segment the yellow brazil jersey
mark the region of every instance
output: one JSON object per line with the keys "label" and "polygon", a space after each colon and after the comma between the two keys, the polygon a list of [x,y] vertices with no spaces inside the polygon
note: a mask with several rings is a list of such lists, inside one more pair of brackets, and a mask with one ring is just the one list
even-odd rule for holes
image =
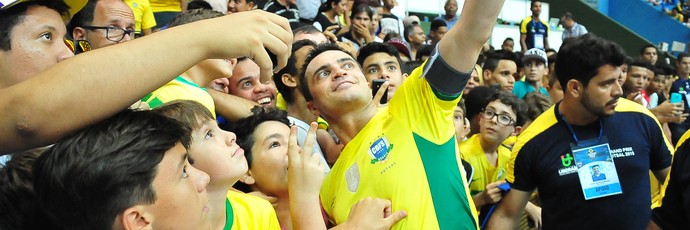
{"label": "yellow brazil jersey", "polygon": [[165,103],[176,100],[192,100],[200,103],[210,111],[214,118],[216,117],[215,112],[215,107],[213,99],[206,90],[193,82],[192,82],[179,76],[177,78],[145,96],[142,100],[148,103],[152,110],[153,109]]}
{"label": "yellow brazil jersey", "polygon": [[471,195],[474,195],[483,191],[487,185],[493,182],[505,179],[506,167],[509,162],[511,155],[511,153],[509,149],[501,145],[498,149],[498,161],[495,167],[489,162],[480,143],[480,134],[476,134],[459,144],[459,150],[462,158],[472,166],[474,170],[474,175],[469,186]]}
{"label": "yellow brazil jersey", "polygon": [[153,12],[181,12],[180,0],[149,0]]}
{"label": "yellow brazil jersey", "polygon": [[227,216],[232,215],[233,218],[226,222],[225,229],[240,230],[253,230],[255,229],[268,230],[281,229],[275,212],[271,204],[267,201],[258,197],[234,191],[228,191],[227,195],[226,210]]}
{"label": "yellow brazil jersey", "polygon": [[137,33],[141,33],[143,29],[148,29],[156,26],[156,22],[150,4],[148,0],[125,0],[125,2],[132,10],[134,14],[135,22],[135,30]]}
{"label": "yellow brazil jersey", "polygon": [[425,78],[420,77],[422,73],[422,67],[416,69],[397,91],[396,95],[386,108],[380,108],[376,114],[343,150],[338,160],[326,178],[321,189],[321,202],[332,223],[339,224],[346,221],[351,208],[358,200],[369,197],[391,199],[393,211],[404,210],[408,213],[407,218],[393,226],[392,229],[477,229],[476,211],[468,191],[463,168],[458,154],[452,115],[460,97],[437,96]]}

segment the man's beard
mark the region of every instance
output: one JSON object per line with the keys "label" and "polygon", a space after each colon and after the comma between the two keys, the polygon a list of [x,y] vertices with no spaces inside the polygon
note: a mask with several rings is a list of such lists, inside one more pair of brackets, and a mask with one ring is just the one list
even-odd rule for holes
{"label": "man's beard", "polygon": [[598,117],[607,117],[612,115],[616,112],[614,111],[608,114],[605,110],[605,107],[609,105],[614,103],[617,99],[617,97],[612,99],[602,106],[597,106],[591,99],[587,93],[583,92],[583,93],[582,97],[580,101],[583,106],[590,113]]}

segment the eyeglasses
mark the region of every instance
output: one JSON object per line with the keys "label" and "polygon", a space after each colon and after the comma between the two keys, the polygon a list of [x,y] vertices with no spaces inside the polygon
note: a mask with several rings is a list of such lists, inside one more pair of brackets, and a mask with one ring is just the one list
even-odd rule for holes
{"label": "eyeglasses", "polygon": [[90,30],[95,30],[102,29],[106,31],[106,36],[107,40],[114,42],[119,42],[124,39],[124,35],[128,35],[132,36],[134,31],[135,30],[126,30],[118,27],[112,26],[103,27],[101,26],[80,26],[83,28]]}
{"label": "eyeglasses", "polygon": [[514,120],[507,114],[499,114],[492,110],[485,110],[481,112],[483,117],[483,118],[491,120],[495,117],[499,118],[497,120],[498,124],[503,125],[505,126],[514,124]]}

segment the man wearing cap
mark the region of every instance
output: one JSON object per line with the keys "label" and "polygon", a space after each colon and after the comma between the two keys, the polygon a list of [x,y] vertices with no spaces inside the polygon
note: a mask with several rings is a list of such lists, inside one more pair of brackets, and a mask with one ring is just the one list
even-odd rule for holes
{"label": "man wearing cap", "polygon": [[70,21],[67,27],[75,41],[85,40],[89,45],[79,47],[86,51],[92,49],[96,49],[132,40],[134,38],[135,22],[133,11],[123,0],[89,0],[86,4]]}
{"label": "man wearing cap", "polygon": [[545,52],[536,48],[534,48],[527,51],[522,59],[524,67],[525,75],[524,81],[519,81],[515,82],[514,87],[512,91],[520,100],[527,94],[539,90],[539,93],[549,96],[548,91],[542,85],[542,80],[545,75],[548,74],[547,61],[547,57]]}
{"label": "man wearing cap", "polygon": [[[0,37],[0,108],[3,117],[0,121],[0,155],[50,144],[77,130],[104,119],[125,108],[146,94],[168,82],[193,65],[207,58],[228,58],[244,56],[254,56],[262,70],[264,80],[270,79],[271,65],[264,45],[278,56],[278,68],[282,68],[287,59],[292,37],[288,23],[282,18],[269,13],[256,11],[206,20],[192,26],[182,26],[156,36],[146,37],[137,42],[122,44],[105,49],[94,50],[64,62],[60,62],[74,55],[63,42],[66,30],[61,13],[67,9],[62,1],[46,0],[31,0],[0,9],[0,34],[10,35]],[[223,29],[230,22],[238,24],[233,31]],[[153,66],[165,66],[165,68],[150,68]]]}

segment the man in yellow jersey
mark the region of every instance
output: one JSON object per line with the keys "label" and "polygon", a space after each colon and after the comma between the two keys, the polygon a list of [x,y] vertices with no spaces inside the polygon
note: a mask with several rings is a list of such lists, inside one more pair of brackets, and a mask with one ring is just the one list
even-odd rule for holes
{"label": "man in yellow jersey", "polygon": [[157,25],[150,4],[148,0],[125,0],[125,2],[132,10],[134,14],[135,24],[135,37],[138,37],[148,35],[152,33],[151,27],[152,28]]}
{"label": "man in yellow jersey", "polygon": [[310,53],[305,62],[304,72],[300,77],[300,87],[311,109],[319,112],[329,123],[340,139],[346,145],[340,157],[325,180],[321,192],[321,202],[332,223],[339,224],[345,221],[353,204],[363,197],[379,197],[392,199],[392,210],[405,210],[409,214],[406,219],[393,226],[394,229],[477,229],[476,212],[468,191],[457,148],[452,117],[462,91],[469,78],[480,50],[490,34],[503,0],[487,1],[466,1],[459,25],[446,34],[426,64],[414,71],[398,89],[386,108],[378,108],[372,98],[368,83],[360,67],[353,57],[333,44],[322,44]]}

